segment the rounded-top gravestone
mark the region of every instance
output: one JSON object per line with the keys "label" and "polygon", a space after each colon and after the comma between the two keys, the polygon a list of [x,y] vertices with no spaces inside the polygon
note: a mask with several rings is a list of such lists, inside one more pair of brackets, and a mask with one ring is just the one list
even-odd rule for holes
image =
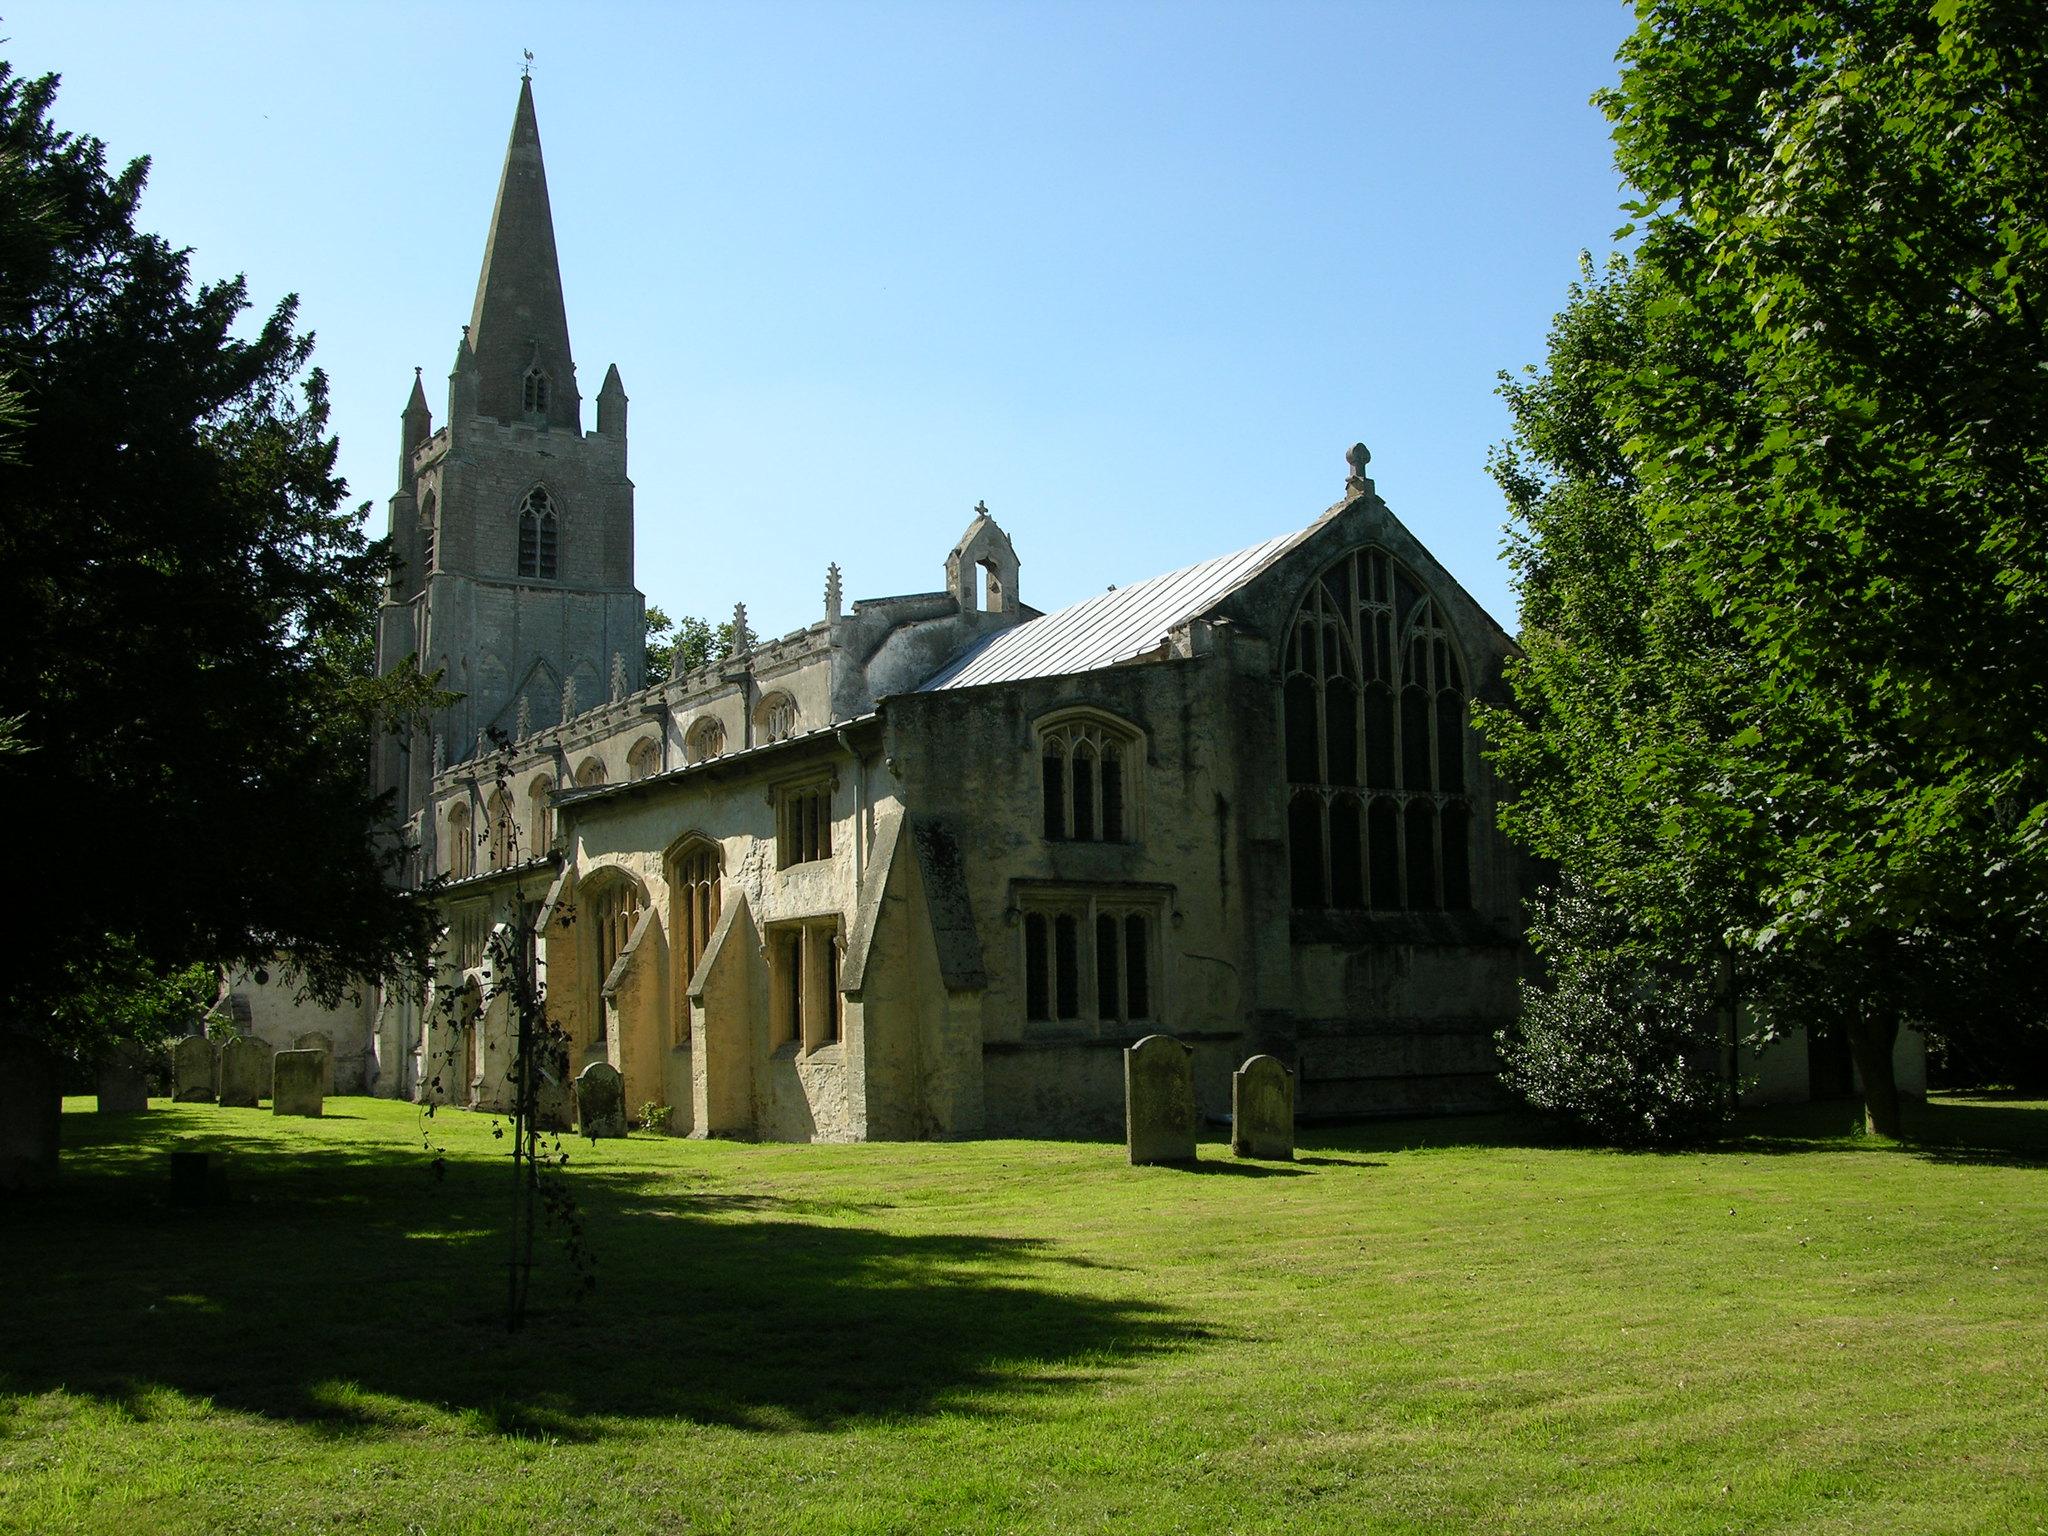
{"label": "rounded-top gravestone", "polygon": [[618,1071],[606,1062],[594,1062],[584,1068],[575,1081],[580,1132],[593,1140],[603,1137],[624,1137],[627,1132],[622,1078]]}
{"label": "rounded-top gravestone", "polygon": [[1192,1080],[1192,1048],[1167,1035],[1157,1034],[1142,1038],[1124,1051],[1128,1156],[1132,1165],[1193,1162],[1196,1157],[1196,1122]]}
{"label": "rounded-top gravestone", "polygon": [[319,1117],[324,1113],[324,1098],[320,1087],[325,1054],[316,1050],[289,1050],[275,1053],[273,1060],[272,1104],[274,1114]]}
{"label": "rounded-top gravestone", "polygon": [[271,1090],[274,1049],[269,1043],[255,1036],[239,1036],[226,1042],[221,1050],[219,1103],[225,1107],[255,1107]]}
{"label": "rounded-top gravestone", "polygon": [[1232,1077],[1232,1150],[1235,1157],[1291,1161],[1294,1153],[1294,1111],[1295,1083],[1293,1073],[1274,1056],[1261,1054],[1249,1058]]}
{"label": "rounded-top gravestone", "polygon": [[333,1072],[333,1043],[330,1035],[323,1031],[312,1031],[297,1035],[294,1040],[294,1047],[303,1050],[320,1050],[323,1054],[323,1064],[321,1088],[323,1096],[330,1096],[334,1093]]}
{"label": "rounded-top gravestone", "polygon": [[212,1042],[204,1034],[185,1037],[176,1042],[172,1050],[174,1100],[181,1103],[210,1102],[215,1098],[217,1088],[215,1055]]}

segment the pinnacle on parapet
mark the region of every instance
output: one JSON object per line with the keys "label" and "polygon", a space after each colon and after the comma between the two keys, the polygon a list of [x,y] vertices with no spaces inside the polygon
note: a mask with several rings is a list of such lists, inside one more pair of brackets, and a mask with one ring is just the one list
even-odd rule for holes
{"label": "pinnacle on parapet", "polygon": [[1371,461],[1370,451],[1360,442],[1354,444],[1346,453],[1346,461],[1350,471],[1346,481],[1346,495],[1354,497],[1370,492],[1373,487],[1372,480],[1366,476],[1366,470]]}
{"label": "pinnacle on parapet", "polygon": [[627,673],[623,652],[613,651],[611,661],[611,701],[615,703],[624,699],[628,691],[627,684]]}
{"label": "pinnacle on parapet", "polygon": [[745,603],[735,603],[731,654],[735,656],[750,655],[752,648],[752,637],[747,626],[747,616]]}
{"label": "pinnacle on parapet", "polygon": [[829,620],[838,620],[842,615],[842,580],[840,567],[835,562],[828,565],[825,595],[826,614]]}
{"label": "pinnacle on parapet", "polygon": [[518,701],[516,715],[516,730],[519,739],[523,740],[531,736],[533,732],[531,700],[523,693]]}
{"label": "pinnacle on parapet", "polygon": [[576,678],[571,675],[563,679],[561,698],[561,719],[565,723],[576,715]]}
{"label": "pinnacle on parapet", "polygon": [[447,767],[447,750],[445,737],[438,733],[433,737],[432,756],[432,770],[436,775]]}

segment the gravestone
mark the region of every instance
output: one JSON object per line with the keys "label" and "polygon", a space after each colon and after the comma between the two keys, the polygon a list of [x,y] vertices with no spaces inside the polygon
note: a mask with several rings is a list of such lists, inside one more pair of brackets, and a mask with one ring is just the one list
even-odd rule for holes
{"label": "gravestone", "polygon": [[1192,1080],[1192,1048],[1167,1035],[1155,1034],[1143,1038],[1124,1051],[1128,1156],[1132,1165],[1185,1163],[1195,1161],[1196,1120]]}
{"label": "gravestone", "polygon": [[330,1035],[323,1031],[312,1031],[296,1035],[293,1047],[303,1050],[316,1049],[323,1052],[324,1059],[321,1086],[322,1098],[333,1095],[333,1043]]}
{"label": "gravestone", "polygon": [[123,1043],[110,1049],[100,1060],[97,1070],[97,1112],[105,1114],[127,1114],[147,1111],[149,1087],[145,1053],[133,1044]]}
{"label": "gravestone", "polygon": [[595,1061],[585,1068],[576,1080],[575,1086],[580,1132],[593,1140],[602,1137],[624,1137],[627,1132],[622,1079],[618,1071],[607,1063]]}
{"label": "gravestone", "polygon": [[1272,1055],[1259,1054],[1247,1059],[1232,1078],[1232,1151],[1236,1157],[1273,1160],[1291,1160],[1294,1153],[1294,1115],[1295,1083],[1293,1073]]}
{"label": "gravestone", "polygon": [[212,1043],[205,1035],[191,1035],[178,1040],[172,1048],[173,1080],[173,1099],[180,1103],[212,1102],[217,1092],[215,1055]]}
{"label": "gravestone", "polygon": [[321,1085],[325,1053],[315,1050],[289,1050],[275,1053],[273,1060],[272,1091],[273,1112],[278,1115],[321,1117],[324,1107]]}
{"label": "gravestone", "polygon": [[55,1179],[58,1169],[62,1101],[59,1066],[56,1056],[39,1041],[10,1030],[0,1030],[0,1190],[26,1190],[45,1186]]}
{"label": "gravestone", "polygon": [[224,1107],[255,1107],[271,1090],[274,1049],[268,1042],[253,1036],[239,1036],[223,1044],[220,1059],[220,1083],[219,1102]]}

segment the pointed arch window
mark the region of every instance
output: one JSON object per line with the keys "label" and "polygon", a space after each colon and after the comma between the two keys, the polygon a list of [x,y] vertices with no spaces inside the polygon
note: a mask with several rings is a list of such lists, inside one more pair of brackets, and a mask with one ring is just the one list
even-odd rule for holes
{"label": "pointed arch window", "polygon": [[558,523],[556,510],[546,489],[536,486],[527,495],[520,507],[518,541],[518,575],[523,578],[546,580],[558,579]]}
{"label": "pointed arch window", "polygon": [[554,840],[554,819],[552,799],[555,785],[551,777],[544,775],[535,779],[529,791],[531,837],[533,852],[537,855],[549,852]]}
{"label": "pointed arch window", "polygon": [[1136,731],[1097,711],[1072,712],[1038,724],[1044,836],[1049,840],[1124,842],[1137,840],[1136,814],[1143,748]]}
{"label": "pointed arch window", "polygon": [[660,748],[652,737],[639,739],[628,752],[628,779],[633,780],[644,779],[657,773],[660,768]]}
{"label": "pointed arch window", "polygon": [[679,1046],[689,1044],[691,1016],[688,989],[721,915],[722,852],[719,845],[701,837],[692,837],[675,850],[669,858],[669,902],[672,954],[676,968],[672,993],[675,1003],[672,1043]]}
{"label": "pointed arch window", "polygon": [[705,717],[699,720],[690,727],[685,739],[685,750],[687,761],[694,763],[704,762],[722,755],[725,750],[725,732],[723,724],[716,718]]}
{"label": "pointed arch window", "polygon": [[536,415],[545,415],[549,409],[550,397],[550,379],[545,370],[537,365],[528,370],[524,377],[522,402],[525,413]]}
{"label": "pointed arch window", "polygon": [[756,720],[759,737],[764,744],[786,740],[796,734],[800,719],[796,702],[788,692],[777,690],[764,697],[756,708]]}
{"label": "pointed arch window", "polygon": [[475,851],[470,810],[467,803],[458,803],[449,810],[447,818],[448,842],[447,872],[451,879],[460,880],[468,878],[475,873]]}
{"label": "pointed arch window", "polygon": [[590,922],[587,941],[592,965],[591,984],[588,990],[587,1039],[598,1043],[607,1039],[608,1031],[603,988],[630,940],[642,910],[647,906],[646,894],[638,882],[626,877],[615,877],[602,883],[597,892],[587,898]]}
{"label": "pointed arch window", "polygon": [[514,862],[516,837],[511,796],[500,787],[491,794],[487,807],[488,849],[488,864],[491,869],[504,869]]}
{"label": "pointed arch window", "polygon": [[1366,547],[1347,554],[1318,575],[1301,603],[1288,638],[1284,667],[1284,752],[1289,789],[1288,830],[1292,906],[1304,910],[1461,910],[1471,906],[1469,785],[1465,672],[1455,642],[1436,599],[1385,551]]}
{"label": "pointed arch window", "polygon": [[428,489],[420,504],[420,547],[421,551],[420,572],[422,582],[435,571],[437,547],[438,501],[435,491]]}

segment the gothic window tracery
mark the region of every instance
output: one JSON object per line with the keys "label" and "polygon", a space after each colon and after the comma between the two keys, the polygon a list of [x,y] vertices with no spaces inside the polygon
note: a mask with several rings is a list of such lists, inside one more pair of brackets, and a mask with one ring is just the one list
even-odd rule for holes
{"label": "gothic window tracery", "polygon": [[1471,906],[1465,674],[1455,641],[1435,599],[1384,550],[1366,547],[1346,554],[1318,575],[1299,608],[1288,639],[1284,667],[1285,757],[1290,793],[1288,823],[1292,906],[1300,910],[1461,910]]}
{"label": "gothic window tracery", "polygon": [[520,507],[518,539],[518,575],[523,578],[546,580],[558,579],[558,520],[556,511],[545,487],[535,486],[525,497]]}
{"label": "gothic window tracery", "polygon": [[1043,810],[1043,834],[1049,840],[1122,842],[1135,839],[1136,768],[1143,758],[1137,734],[1092,711],[1041,723],[1038,731]]}
{"label": "gothic window tracery", "polygon": [[690,1005],[687,991],[721,915],[722,852],[718,845],[700,837],[692,837],[672,854],[669,861],[671,946],[676,966],[674,992],[675,1006],[674,1044],[688,1044],[690,1031]]}
{"label": "gothic window tracery", "polygon": [[660,754],[658,746],[652,738],[642,738],[633,745],[628,754],[628,779],[635,780],[650,777],[658,771]]}
{"label": "gothic window tracery", "polygon": [[635,880],[614,876],[588,897],[593,969],[589,991],[593,1020],[590,1038],[602,1042],[608,1037],[602,989],[631,938],[634,926],[646,904],[646,894]]}
{"label": "gothic window tracery", "polygon": [[1155,1019],[1158,902],[1107,890],[1029,896],[1022,905],[1026,1021],[1052,1024],[1082,1021],[1108,1025],[1132,1025]]}
{"label": "gothic window tracery", "polygon": [[447,817],[448,839],[448,859],[447,868],[450,878],[458,880],[469,878],[475,870],[475,848],[472,836],[471,814],[467,803],[458,803],[450,809]]}
{"label": "gothic window tracery", "polygon": [[795,735],[799,724],[799,715],[795,699],[785,691],[778,690],[765,696],[757,707],[756,718],[760,737],[763,743],[779,742]]}
{"label": "gothic window tracery", "polygon": [[534,781],[529,791],[531,836],[533,853],[539,855],[548,853],[553,843],[553,813],[552,798],[555,783],[550,776],[542,775]]}
{"label": "gothic window tracery", "polygon": [[692,763],[704,762],[722,755],[725,750],[725,732],[723,724],[714,717],[699,720],[690,727],[685,740],[686,759]]}
{"label": "gothic window tracery", "polygon": [[584,759],[578,766],[575,772],[575,783],[577,788],[581,789],[601,786],[607,782],[606,771],[602,760],[593,755]]}
{"label": "gothic window tracery", "polygon": [[422,581],[435,570],[437,540],[438,502],[436,493],[429,489],[421,502],[420,521],[421,568],[419,573]]}
{"label": "gothic window tracery", "polygon": [[543,415],[548,411],[550,399],[550,380],[545,370],[536,365],[528,370],[523,379],[523,409],[530,414]]}

